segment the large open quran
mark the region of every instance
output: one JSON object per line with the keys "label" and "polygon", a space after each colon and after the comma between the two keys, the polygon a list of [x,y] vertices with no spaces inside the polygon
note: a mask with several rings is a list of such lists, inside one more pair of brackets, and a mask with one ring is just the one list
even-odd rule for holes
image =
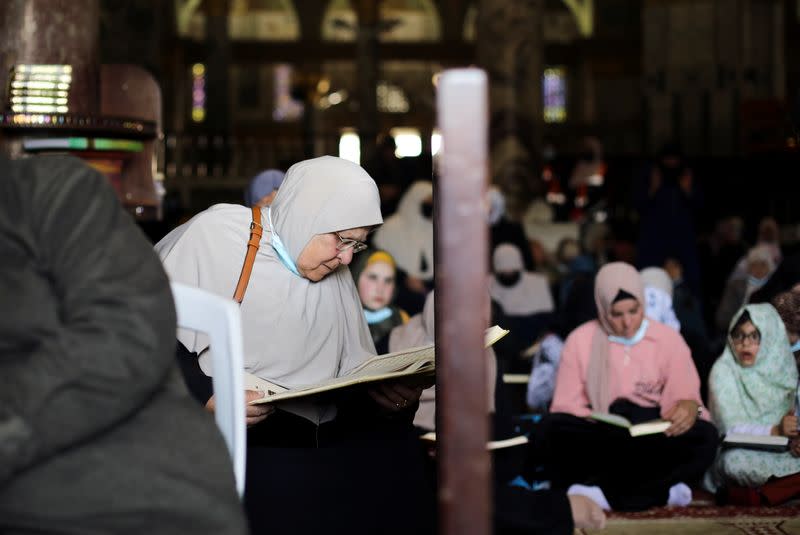
{"label": "large open quran", "polygon": [[[354,385],[420,375],[433,375],[435,371],[435,354],[434,343],[419,347],[372,357],[343,375],[314,384],[290,388],[245,372],[244,383],[245,389],[262,391],[266,393],[264,397],[251,402],[251,404],[271,403],[318,394]],[[485,347],[489,347],[510,332],[494,325],[485,331]]]}

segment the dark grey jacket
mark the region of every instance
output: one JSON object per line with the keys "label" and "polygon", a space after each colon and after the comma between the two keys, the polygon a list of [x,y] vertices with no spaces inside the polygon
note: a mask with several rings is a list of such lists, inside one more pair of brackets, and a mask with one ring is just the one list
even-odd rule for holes
{"label": "dark grey jacket", "polygon": [[120,206],[107,179],[72,157],[50,156],[12,162],[0,160],[0,529],[1,533],[118,534],[171,533],[213,534],[246,532],[242,509],[237,498],[228,453],[211,417],[190,399],[174,364],[176,318],[167,279],[149,243]]}

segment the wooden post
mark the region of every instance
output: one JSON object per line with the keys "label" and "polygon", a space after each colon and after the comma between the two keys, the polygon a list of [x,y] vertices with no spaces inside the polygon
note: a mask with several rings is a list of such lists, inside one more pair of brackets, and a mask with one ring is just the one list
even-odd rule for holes
{"label": "wooden post", "polygon": [[446,70],[439,79],[437,99],[438,123],[443,140],[438,179],[435,191],[436,212],[435,225],[436,246],[435,250],[437,379],[437,422],[439,473],[439,533],[449,535],[488,535],[491,527],[490,459],[485,448],[489,432],[485,355],[483,340],[489,306],[487,280],[487,245],[488,235],[485,200],[487,183],[488,121],[487,78],[483,70],[471,68]]}
{"label": "wooden post", "polygon": [[[375,156],[377,136],[379,132],[380,117],[377,106],[377,87],[380,76],[379,47],[379,25],[380,19],[379,2],[372,0],[360,0],[355,2],[358,18],[358,25],[356,41],[357,58],[356,56],[359,107],[357,128],[360,139],[360,162],[369,165]],[[383,177],[375,177],[380,181]]]}

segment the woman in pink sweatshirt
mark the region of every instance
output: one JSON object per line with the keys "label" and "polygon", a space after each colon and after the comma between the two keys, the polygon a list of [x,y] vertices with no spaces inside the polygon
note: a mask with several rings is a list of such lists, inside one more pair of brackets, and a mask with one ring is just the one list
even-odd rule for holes
{"label": "woman in pink sweatshirt", "polygon": [[[686,485],[698,481],[715,456],[718,436],[701,401],[698,376],[688,348],[678,332],[656,321],[644,318],[644,299],[641,278],[634,267],[620,262],[605,265],[597,274],[594,293],[599,319],[585,323],[572,332],[565,342],[550,414],[545,420],[533,457],[543,463],[554,487],[568,487],[568,493],[586,494],[604,508],[618,510],[639,510],[667,504],[686,505],[691,501],[691,489]],[[664,433],[632,437],[627,429],[588,419],[591,413],[610,413],[622,415],[634,424],[660,418],[672,423]]]}

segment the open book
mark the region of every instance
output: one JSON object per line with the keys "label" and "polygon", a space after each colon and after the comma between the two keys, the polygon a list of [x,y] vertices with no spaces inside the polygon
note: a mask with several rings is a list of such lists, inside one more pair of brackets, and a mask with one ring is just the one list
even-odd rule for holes
{"label": "open book", "polygon": [[620,427],[627,428],[632,437],[661,433],[667,429],[673,424],[669,421],[660,419],[648,421],[637,424],[633,424],[627,419],[622,416],[616,414],[593,412],[589,418],[612,425]]}
{"label": "open book", "polygon": [[506,384],[519,384],[528,385],[530,378],[530,374],[518,374],[506,373],[502,375],[503,382]]}
{"label": "open book", "polygon": [[[496,440],[487,442],[486,447],[487,450],[494,450],[507,448],[525,444],[529,442],[528,436],[523,435],[522,435],[500,440]],[[436,432],[431,431],[420,436],[420,439],[425,442],[435,443],[437,439]]]}
{"label": "open book", "polygon": [[778,452],[785,452],[788,448],[789,439],[784,436],[758,435],[731,433],[727,433],[721,445],[726,448],[742,448]]}
{"label": "open book", "polygon": [[[251,404],[270,403],[313,395],[354,385],[416,375],[432,375],[435,371],[435,352],[433,343],[428,345],[373,357],[365,361],[342,376],[333,378],[315,384],[291,388],[266,380],[245,372],[244,377],[244,387],[248,390],[258,390],[266,392],[266,396],[251,402]],[[484,338],[485,347],[489,347],[506,335],[510,331],[494,326],[486,330]]]}

